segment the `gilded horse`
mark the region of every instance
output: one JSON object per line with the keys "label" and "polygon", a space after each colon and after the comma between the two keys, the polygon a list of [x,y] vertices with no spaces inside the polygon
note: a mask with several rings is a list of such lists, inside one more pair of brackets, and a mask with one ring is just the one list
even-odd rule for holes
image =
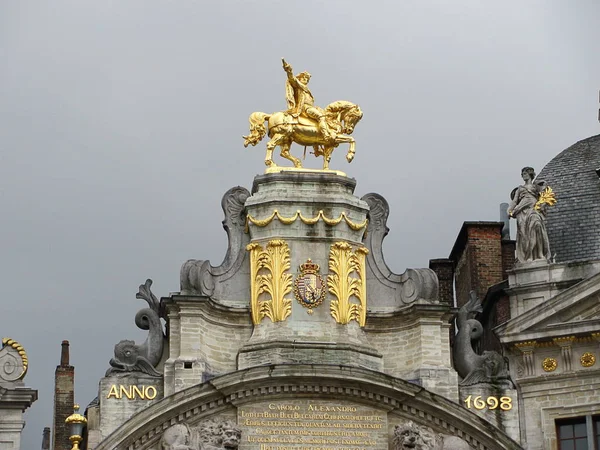
{"label": "gilded horse", "polygon": [[323,136],[314,120],[303,116],[295,118],[290,114],[282,111],[271,114],[256,112],[252,113],[249,118],[250,126],[250,134],[244,137],[244,147],[257,145],[267,133],[264,123],[268,121],[268,135],[270,139],[267,145],[265,164],[270,167],[277,167],[272,158],[275,147],[279,146],[281,150],[281,156],[293,162],[295,168],[302,168],[301,160],[289,154],[292,142],[305,146],[312,146],[316,157],[323,156],[323,170],[328,170],[332,152],[340,144],[349,142],[349,149],[346,158],[349,163],[353,160],[355,152],[355,139],[350,136],[363,115],[359,106],[347,101],[337,101],[328,105],[324,110],[331,137],[327,138]]}

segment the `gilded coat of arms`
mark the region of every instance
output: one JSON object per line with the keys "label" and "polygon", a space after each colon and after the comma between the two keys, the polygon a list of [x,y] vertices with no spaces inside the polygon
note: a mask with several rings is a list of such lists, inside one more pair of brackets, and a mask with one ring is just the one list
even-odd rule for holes
{"label": "gilded coat of arms", "polygon": [[300,275],[297,276],[294,283],[294,293],[295,297],[301,305],[307,308],[309,314],[313,314],[313,309],[321,304],[325,297],[326,292],[324,280],[318,273],[321,268],[309,258],[304,264],[300,265]]}

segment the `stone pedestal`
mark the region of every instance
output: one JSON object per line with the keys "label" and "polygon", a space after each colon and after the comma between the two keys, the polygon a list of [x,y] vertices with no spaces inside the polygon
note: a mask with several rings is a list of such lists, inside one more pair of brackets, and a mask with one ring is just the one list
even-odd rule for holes
{"label": "stone pedestal", "polygon": [[99,428],[99,434],[101,438],[105,438],[139,411],[164,398],[163,377],[153,377],[137,372],[133,372],[126,375],[105,377],[100,380],[98,398],[100,407]]}
{"label": "stone pedestal", "polygon": [[[251,273],[253,287],[257,289],[253,303],[254,330],[251,339],[240,351],[238,357],[238,368],[242,369],[258,365],[285,363],[327,363],[360,366],[375,370],[382,369],[381,354],[370,345],[358,319],[335,318],[335,301],[358,304],[358,297],[351,295],[339,300],[328,285],[335,273],[331,269],[332,252],[338,251],[350,255],[356,255],[355,262],[368,252],[362,242],[367,226],[368,204],[353,195],[355,180],[334,174],[288,172],[256,176],[251,195],[246,201],[250,239],[249,251],[273,250],[273,266],[287,269],[276,273],[260,271],[262,261],[255,261],[255,274]],[[314,307],[306,307],[295,297],[294,284],[303,274],[301,266],[309,261],[319,267],[320,286],[325,292],[323,303]],[[258,288],[262,276],[270,277],[268,282],[285,291],[281,304],[286,310],[277,317],[259,317],[258,305],[268,305],[270,294]],[[362,287],[366,287],[366,277],[357,270],[340,273],[338,279],[343,290],[349,278],[359,280]],[[368,302],[365,288],[364,301]]]}
{"label": "stone pedestal", "polygon": [[516,441],[520,441],[519,409],[518,406],[518,394],[516,389],[502,387],[489,384],[477,384],[470,386],[459,386],[460,402],[462,406],[468,409],[505,432],[509,436]]}

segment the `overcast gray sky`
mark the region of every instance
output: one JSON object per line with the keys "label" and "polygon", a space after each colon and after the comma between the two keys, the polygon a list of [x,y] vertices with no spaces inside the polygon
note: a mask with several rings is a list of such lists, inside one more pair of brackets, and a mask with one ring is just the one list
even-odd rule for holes
{"label": "overcast gray sky", "polygon": [[[380,192],[390,203],[389,235],[384,248],[388,265],[399,274],[409,267],[426,267],[430,258],[447,257],[464,220],[497,220],[499,205],[520,182],[520,168],[528,164],[540,170],[553,156],[576,141],[600,133],[597,116],[600,81],[600,4],[597,0],[563,1],[298,1],[70,1],[35,2],[3,0],[0,4],[0,291],[2,298],[0,333],[24,344],[31,363],[26,383],[39,390],[39,399],[28,413],[22,449],[40,448],[43,427],[52,425],[53,371],[59,360],[61,339],[71,340],[71,361],[76,367],[76,400],[84,407],[96,396],[97,384],[107,368],[114,344],[125,338],[145,339],[132,320],[144,302],[134,298],[139,284],[152,277],[156,296],[179,290],[179,267],[188,258],[208,259],[219,265],[227,246],[219,200],[232,185],[251,187],[253,177],[263,171],[264,144],[244,150],[241,135],[247,133],[247,116],[254,111],[274,112],[285,108],[282,56],[298,71],[310,70],[312,91],[319,106],[341,98],[360,104],[365,116],[356,129],[356,158],[350,166],[344,159],[346,148],[337,149],[331,165],[358,180],[356,195]],[[319,167],[314,157],[306,165]]]}

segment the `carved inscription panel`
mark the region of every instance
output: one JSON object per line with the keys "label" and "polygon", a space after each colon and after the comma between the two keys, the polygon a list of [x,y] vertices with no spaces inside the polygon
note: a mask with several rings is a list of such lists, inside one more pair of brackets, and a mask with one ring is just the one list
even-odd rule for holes
{"label": "carved inscription panel", "polygon": [[375,450],[388,450],[387,428],[387,412],[362,405],[343,401],[292,399],[246,405],[238,407],[238,425],[242,430],[242,444],[238,447],[242,450],[331,450],[337,449],[354,450],[370,449]]}

